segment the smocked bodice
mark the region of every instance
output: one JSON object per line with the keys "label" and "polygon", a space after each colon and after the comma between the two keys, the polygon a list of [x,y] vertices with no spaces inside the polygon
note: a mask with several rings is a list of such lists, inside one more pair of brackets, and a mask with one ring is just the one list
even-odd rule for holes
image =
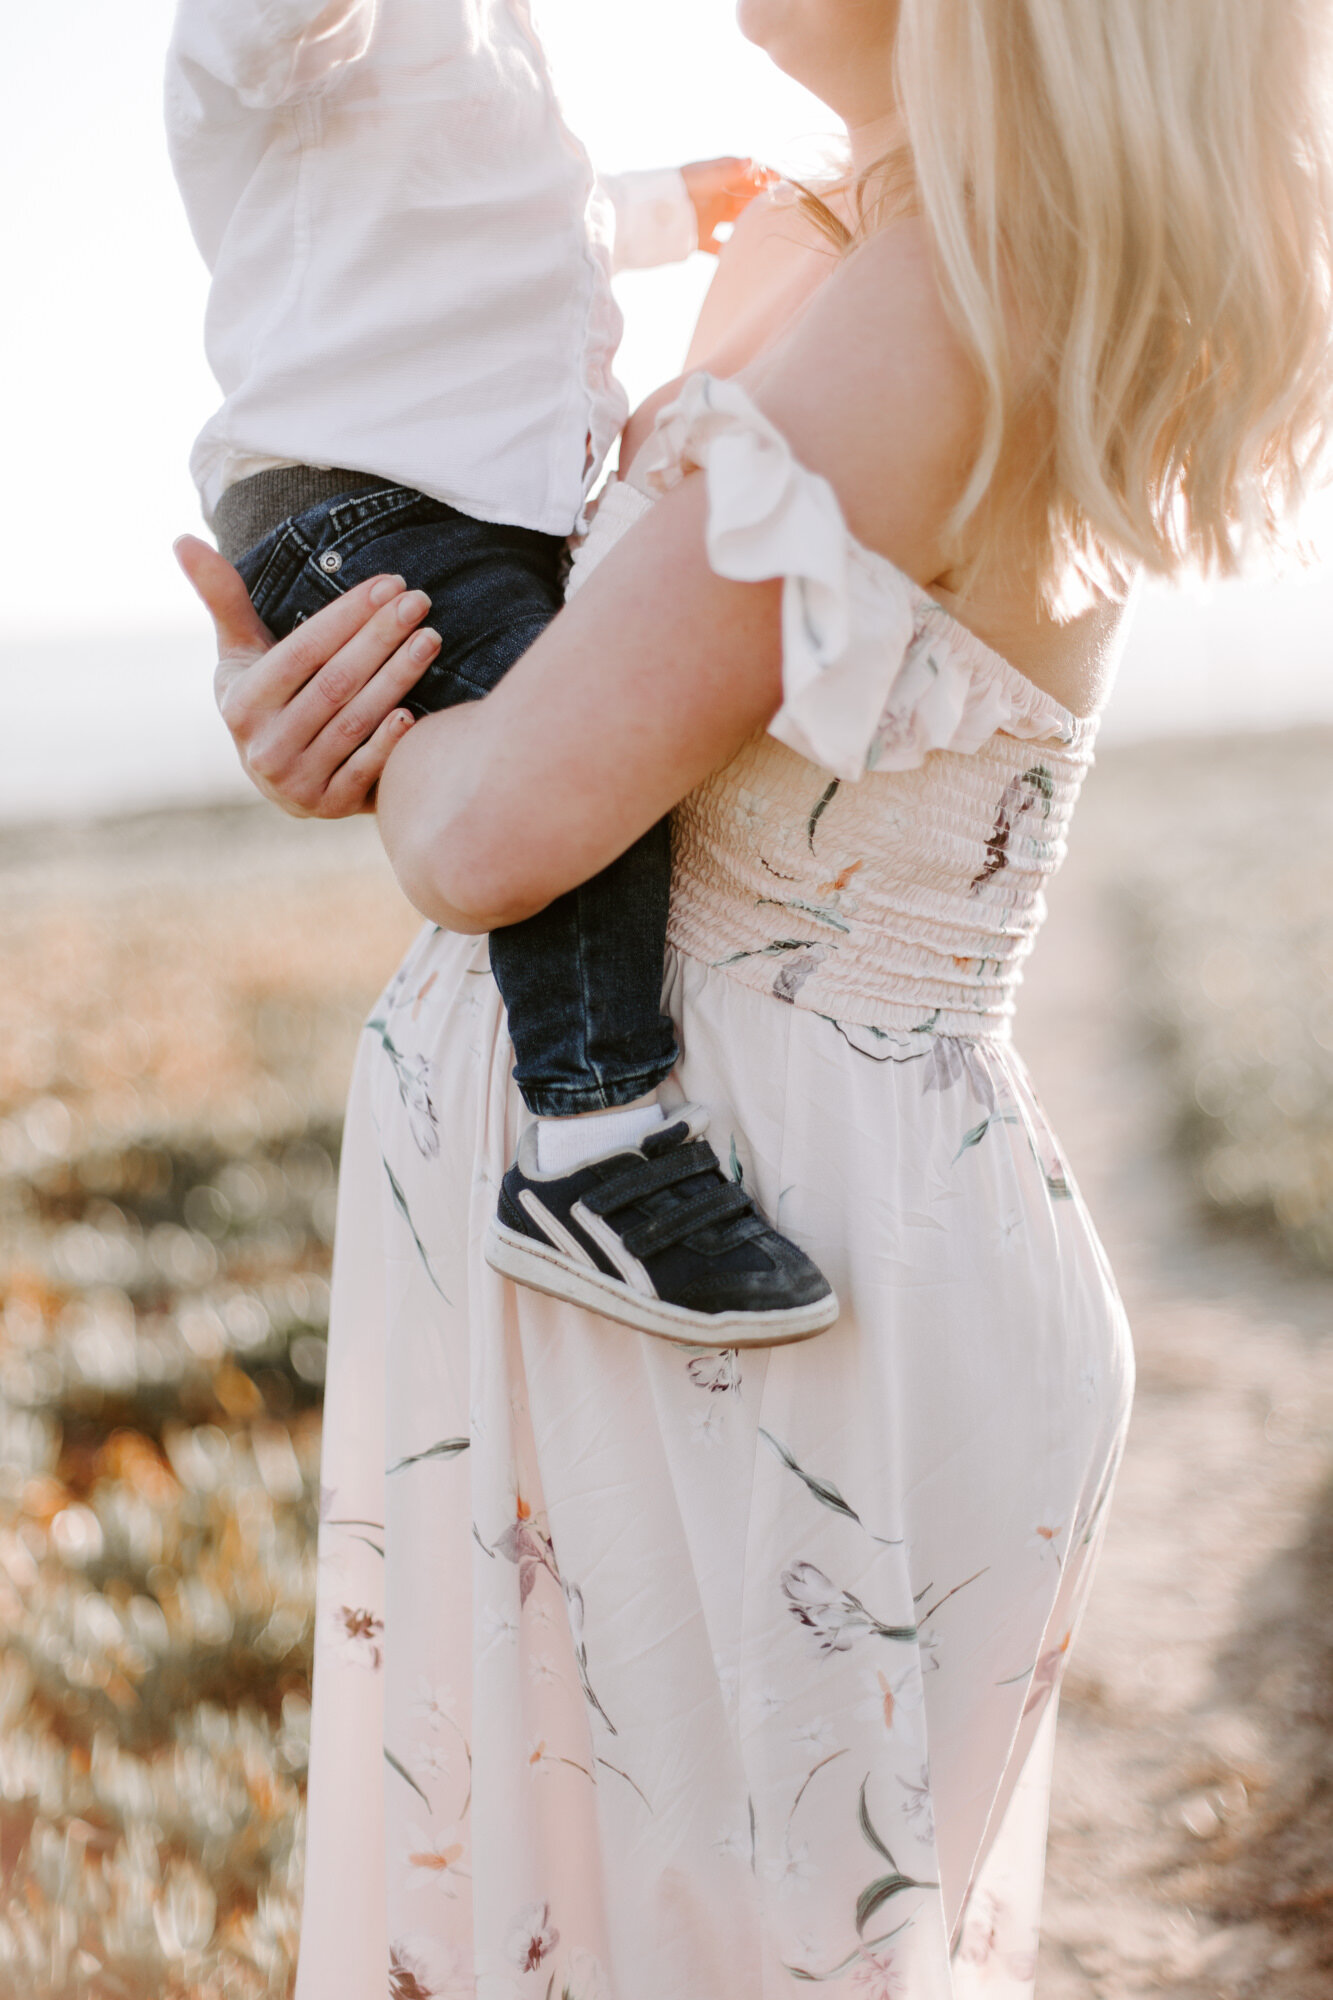
{"label": "smocked bodice", "polygon": [[[737,580],[783,579],[783,704],[770,725],[682,802],[674,814],[671,940],[678,949],[784,1001],[866,1028],[983,1036],[1006,1033],[1023,964],[1045,914],[1043,887],[1063,858],[1068,822],[1091,757],[1096,720],[1078,720],[974,636],[892,563],[854,542],[828,483],[798,464],[781,436],[737,384],[695,375],[660,420],[648,485],[663,492],[696,467],[709,479],[708,550],[713,569]],[[652,493],[622,484],[609,487],[574,568],[572,590],[653,502]]]}

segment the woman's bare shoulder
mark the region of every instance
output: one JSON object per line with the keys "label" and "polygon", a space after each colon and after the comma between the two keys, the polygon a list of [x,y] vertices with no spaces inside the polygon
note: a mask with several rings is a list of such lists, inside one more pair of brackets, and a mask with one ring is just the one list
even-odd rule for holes
{"label": "woman's bare shoulder", "polygon": [[687,358],[687,370],[706,366],[721,374],[735,372],[771,339],[773,326],[783,324],[828,277],[836,264],[836,249],[785,185],[759,196],[743,213],[721,255],[717,271],[702,308]]}
{"label": "woman's bare shoulder", "polygon": [[912,217],[878,230],[846,258],[780,342],[746,373],[759,401],[788,438],[798,457],[832,482],[854,534],[928,586],[946,565],[944,527],[967,481],[979,435],[985,401],[977,370],[945,307],[927,231]]}

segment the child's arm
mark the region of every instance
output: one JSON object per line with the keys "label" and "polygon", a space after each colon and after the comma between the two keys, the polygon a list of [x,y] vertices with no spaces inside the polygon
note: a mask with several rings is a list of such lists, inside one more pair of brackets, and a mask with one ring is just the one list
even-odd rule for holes
{"label": "child's arm", "polygon": [[374,30],[378,0],[179,0],[171,48],[177,64],[198,70],[234,91],[245,106],[270,110],[318,91],[341,69],[365,56]]}
{"label": "child's arm", "polygon": [[735,221],[753,199],[773,179],[771,174],[748,159],[729,157],[689,164],[677,170],[644,171],[601,177],[601,185],[615,208],[615,235],[612,260],[615,271],[653,267],[681,261],[698,249],[717,255],[722,241],[717,232]]}

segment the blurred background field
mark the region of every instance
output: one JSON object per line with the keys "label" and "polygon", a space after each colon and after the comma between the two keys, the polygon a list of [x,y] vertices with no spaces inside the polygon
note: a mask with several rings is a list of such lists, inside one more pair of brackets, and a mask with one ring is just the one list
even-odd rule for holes
{"label": "blurred background field", "polygon": [[379,862],[372,826],[301,828],[257,805],[11,837],[0,850],[0,1579],[0,1990],[5,1996],[281,1994],[288,1990],[298,1927],[322,1381],[342,1095],[363,1011],[414,925]]}
{"label": "blurred background field", "polygon": [[[0,837],[0,1958],[1,2000],[286,1995],[298,1934],[321,1394],[342,1096],[363,1014],[414,928],[366,823],[298,826],[257,803],[15,832]],[[1137,2000],[1138,1994],[1314,2000],[1333,1994],[1333,1022],[1333,738],[1301,735],[1148,744],[1107,751],[1093,777],[1018,1031],[1105,1233],[1140,1336],[1141,1401],[1110,1548],[1070,1686],[1057,1787],[1043,2000]]]}

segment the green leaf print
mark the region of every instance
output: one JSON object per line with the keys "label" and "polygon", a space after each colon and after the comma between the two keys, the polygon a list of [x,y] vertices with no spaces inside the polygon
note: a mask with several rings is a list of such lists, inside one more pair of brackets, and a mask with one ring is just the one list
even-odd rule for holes
{"label": "green leaf print", "polygon": [[913,1919],[909,1918],[889,1932],[875,1939],[863,1940],[856,1949],[835,1966],[823,1972],[819,1972],[787,1964],[783,1967],[793,1979],[807,1983],[825,1983],[838,1977],[858,1962],[864,1963],[866,1956],[879,1950],[912,1926]]}
{"label": "green leaf print", "polygon": [[714,969],[722,969],[754,957],[782,955],[814,949],[820,941],[812,940],[776,939],[760,948],[738,951],[717,962]]}
{"label": "green leaf print", "polygon": [[935,1884],[918,1882],[898,1872],[868,1886],[858,1899],[856,1915],[856,1926],[859,1933],[863,1933],[865,1926],[873,1915],[895,1896],[909,1890],[935,1887]]}
{"label": "green leaf print", "polygon": [[452,1438],[443,1440],[420,1452],[406,1456],[393,1465],[386,1468],[386,1474],[392,1475],[405,1469],[430,1460],[453,1458],[468,1450],[471,1442],[468,1438]]}
{"label": "green leaf print", "polygon": [[808,842],[811,853],[814,853],[814,836],[820,820],[836,795],[842,782],[835,778],[828,786],[814,807],[807,823]]}
{"label": "green leaf print", "polygon": [[1043,765],[1037,764],[1023,773],[1021,782],[1029,787],[1034,794],[1041,800],[1043,818],[1048,818],[1054,802],[1054,784],[1050,771]]}
{"label": "green leaf print", "polygon": [[860,1526],[864,1526],[859,1516],[832,1482],[818,1479],[804,1470],[787,1447],[767,1431],[761,1428],[759,1434],[788,1469],[798,1477],[814,1497],[825,1506]]}
{"label": "green leaf print", "polygon": [[965,1135],[952,1164],[956,1164],[965,1152],[979,1145],[986,1135],[992,1121],[989,1117],[973,1128]]}
{"label": "green leaf print", "polygon": [[828,906],[820,906],[797,899],[758,898],[756,907],[769,907],[794,911],[811,916],[816,920],[843,934],[850,934],[851,926]]}
{"label": "green leaf print", "polygon": [[938,1883],[919,1881],[903,1873],[870,1818],[867,1801],[868,1773],[859,1793],[858,1819],[861,1830],[869,1845],[887,1862],[890,1872],[873,1882],[861,1894],[856,1905],[856,1929],[861,1935],[873,1915],[894,1897],[908,1890],[922,1890],[938,1888]]}
{"label": "green leaf print", "polygon": [[384,1759],[391,1769],[410,1786],[413,1791],[421,1798],[428,1811],[432,1810],[428,1796],[399,1760],[385,1745],[383,1751]]}
{"label": "green leaf print", "polygon": [[382,1154],[382,1160],[390,1185],[395,1204],[406,1224],[430,1281],[439,1295],[446,1304],[451,1303],[434,1274],[427,1251],[414,1223],[404,1192],[387,1159]]}
{"label": "green leaf print", "polygon": [[881,1855],[892,1867],[896,1867],[892,1854],[879,1835],[869,1816],[867,1797],[869,1775],[868,1773],[859,1792],[858,1807],[858,1822],[863,1835],[871,1847]]}

